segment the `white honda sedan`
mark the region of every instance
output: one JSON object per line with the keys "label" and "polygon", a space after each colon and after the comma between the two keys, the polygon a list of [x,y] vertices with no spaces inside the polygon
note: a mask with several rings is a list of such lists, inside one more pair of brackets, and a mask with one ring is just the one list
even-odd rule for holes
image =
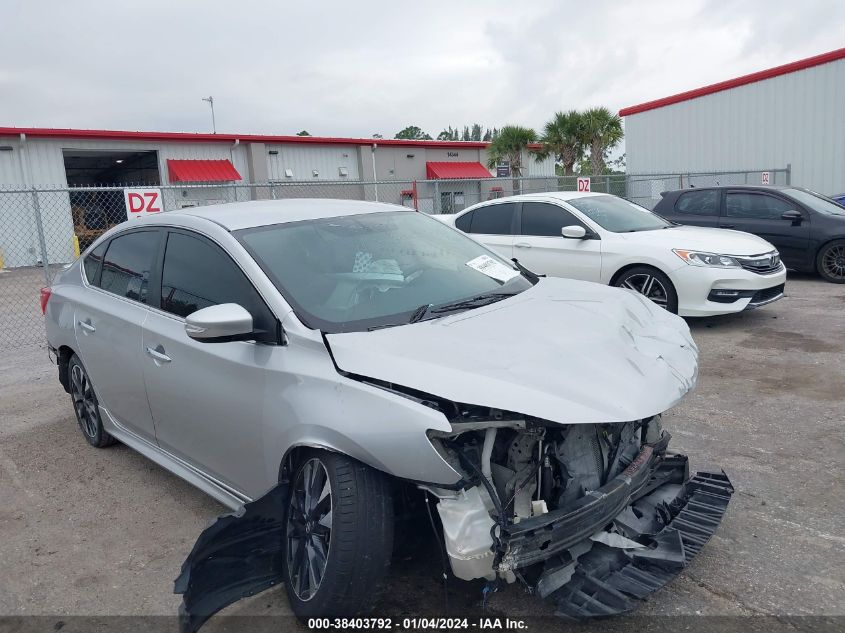
{"label": "white honda sedan", "polygon": [[456,214],[436,217],[468,234],[508,259],[516,258],[520,264],[539,274],[597,282],[635,290],[671,312],[684,316],[706,316],[738,312],[771,303],[783,297],[786,273],[777,251],[769,242],[748,233],[730,230],[676,225],[632,202],[609,194],[574,192],[551,192],[520,195],[483,202]]}

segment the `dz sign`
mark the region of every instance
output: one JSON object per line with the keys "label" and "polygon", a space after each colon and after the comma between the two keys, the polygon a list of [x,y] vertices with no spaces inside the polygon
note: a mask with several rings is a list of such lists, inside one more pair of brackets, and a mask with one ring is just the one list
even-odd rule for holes
{"label": "dz sign", "polygon": [[590,178],[589,177],[585,178],[577,178],[577,192],[590,192]]}
{"label": "dz sign", "polygon": [[160,188],[129,188],[124,190],[124,196],[128,219],[141,217],[162,212],[163,210],[161,192]]}

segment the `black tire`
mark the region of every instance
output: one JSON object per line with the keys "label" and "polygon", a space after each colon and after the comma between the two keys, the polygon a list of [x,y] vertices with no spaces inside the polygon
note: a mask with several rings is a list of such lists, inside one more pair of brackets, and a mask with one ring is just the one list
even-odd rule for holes
{"label": "black tire", "polygon": [[[388,478],[384,474],[341,454],[315,450],[302,454],[291,479],[291,490],[286,513],[285,546],[283,565],[285,587],[292,610],[302,620],[315,617],[352,617],[368,613],[376,603],[381,593],[389,566],[393,543],[393,502]],[[326,500],[322,495],[310,493],[310,506],[304,492],[304,481],[309,472],[320,473],[320,468],[327,477],[330,515],[328,536],[325,531]],[[300,564],[303,560],[314,560],[318,566],[324,557],[325,564],[314,589],[306,588],[301,580],[307,576],[295,570],[307,568]],[[314,475],[315,486],[324,492],[325,488]],[[309,586],[317,574],[307,577]]]}
{"label": "black tire", "polygon": [[832,283],[845,283],[845,239],[834,240],[824,245],[819,251],[816,258],[816,268],[820,276],[825,280]]}
{"label": "black tire", "polygon": [[678,300],[677,293],[670,279],[662,272],[650,266],[634,266],[617,275],[612,284],[617,287],[629,288],[638,292],[672,313],[677,315],[678,309]]}
{"label": "black tire", "polygon": [[98,407],[98,402],[92,381],[77,355],[73,353],[68,364],[68,379],[73,407],[75,412],[79,428],[88,443],[97,448],[103,448],[115,444],[116,440],[104,429]]}

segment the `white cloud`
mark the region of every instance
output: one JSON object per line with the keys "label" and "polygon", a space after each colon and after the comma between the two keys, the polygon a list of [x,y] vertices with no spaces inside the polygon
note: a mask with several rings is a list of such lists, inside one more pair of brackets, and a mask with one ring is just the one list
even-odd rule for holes
{"label": "white cloud", "polygon": [[219,131],[293,133],[304,128],[315,134],[368,136],[377,131],[389,137],[407,124],[417,124],[434,136],[446,125],[519,123],[540,128],[555,110],[601,105],[616,109],[837,48],[845,38],[845,3],[824,0],[799,6],[784,0],[727,3],[715,1],[627,3],[600,1],[587,4],[547,0],[517,3],[499,1],[403,3],[381,1],[296,3],[149,0],[130,2],[5,0],[0,31],[0,125],[206,131],[210,125],[209,109],[200,97],[214,94]]}

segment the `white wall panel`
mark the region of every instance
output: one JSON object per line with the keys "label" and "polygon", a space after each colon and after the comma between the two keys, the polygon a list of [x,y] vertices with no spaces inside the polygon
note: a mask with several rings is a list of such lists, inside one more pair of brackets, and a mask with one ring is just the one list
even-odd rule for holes
{"label": "white wall panel", "polygon": [[792,167],[792,184],[830,194],[845,191],[845,59],[625,117],[627,170],[632,174],[746,170]]}
{"label": "white wall panel", "polygon": [[[344,180],[355,181],[360,180],[357,155],[358,147],[351,145],[268,145],[266,150],[279,152],[272,155],[268,154],[268,171],[270,179],[274,181],[333,181]],[[340,176],[339,168],[345,166],[348,176]],[[293,175],[289,178],[285,176],[285,169],[290,169]],[[315,169],[319,176],[312,175]]]}

